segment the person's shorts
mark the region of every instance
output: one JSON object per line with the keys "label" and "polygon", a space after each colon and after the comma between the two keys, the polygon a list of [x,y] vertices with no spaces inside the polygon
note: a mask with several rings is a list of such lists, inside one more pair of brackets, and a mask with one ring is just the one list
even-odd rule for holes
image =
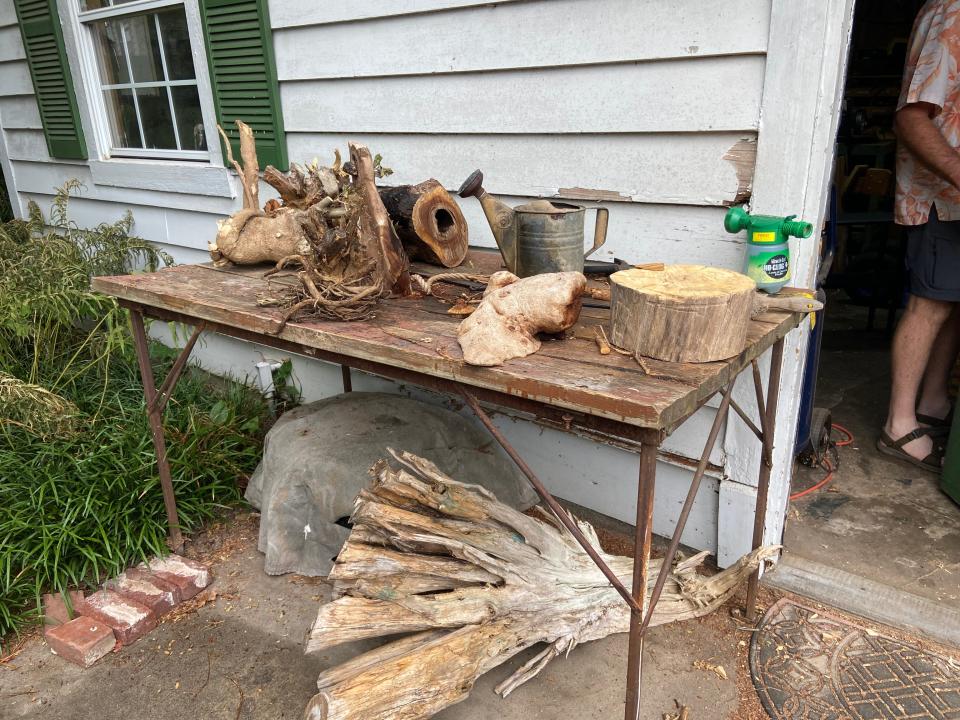
{"label": "person's shorts", "polygon": [[934,300],[960,302],[960,221],[940,221],[937,215],[936,208],[932,206],[928,221],[921,225],[906,227],[907,239],[906,262],[909,278],[908,291],[913,295]]}

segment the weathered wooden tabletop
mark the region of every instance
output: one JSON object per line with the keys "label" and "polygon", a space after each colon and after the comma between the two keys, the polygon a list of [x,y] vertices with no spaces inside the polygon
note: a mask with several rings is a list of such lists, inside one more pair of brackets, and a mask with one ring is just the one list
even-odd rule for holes
{"label": "weathered wooden tabletop", "polygon": [[[269,286],[262,276],[268,267],[215,268],[210,264],[177,266],[152,273],[94,278],[94,290],[140,305],[148,315],[153,307],[186,320],[201,320],[263,336],[267,345],[271,336],[310,348],[405,369],[644,428],[672,429],[778,340],[799,324],[804,315],[777,311],[757,316],[751,323],[747,347],[740,355],[725,361],[700,364],[683,364],[644,359],[645,372],[633,358],[615,352],[601,356],[593,338],[596,325],[604,325],[609,336],[609,308],[584,307],[577,325],[564,338],[544,337],[542,349],[533,355],[508,361],[501,367],[483,368],[465,364],[455,335],[460,318],[446,314],[449,304],[433,297],[387,299],[378,306],[374,319],[356,322],[312,321],[290,322],[278,335],[283,309],[257,306],[257,296]],[[463,271],[488,273],[497,268],[498,254],[472,250]],[[451,299],[468,290],[447,285],[443,294]],[[443,269],[415,265],[414,272],[439,273]]]}

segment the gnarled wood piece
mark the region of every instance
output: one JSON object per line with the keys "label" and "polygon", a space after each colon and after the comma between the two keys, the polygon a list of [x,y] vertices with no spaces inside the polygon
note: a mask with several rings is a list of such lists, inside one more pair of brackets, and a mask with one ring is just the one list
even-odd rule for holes
{"label": "gnarled wood piece", "polygon": [[[496,688],[502,696],[534,677],[554,658],[573,649],[577,644],[629,631],[630,609],[570,534],[555,521],[531,517],[502,504],[486,488],[457,482],[420,457],[391,450],[395,468],[382,461],[374,467],[375,484],[359,496],[353,516],[354,527],[331,575],[338,598],[322,606],[307,642],[307,652],[318,652],[335,645],[360,639],[412,633],[323,672],[318,679],[318,692],[306,709],[306,720],[419,720],[466,698],[478,677],[534,644],[547,643],[545,649]],[[775,555],[777,547],[755,551],[727,570],[707,578],[695,572],[706,553],[675,563],[652,619],[653,625],[702,616],[722,605],[762,561]],[[632,559],[601,553],[606,563],[627,583],[632,574]],[[592,526],[580,521],[581,530],[599,547]],[[651,586],[658,570],[659,561],[651,562]],[[406,572],[419,580],[409,583]]]}
{"label": "gnarled wood piece", "polygon": [[379,193],[407,253],[412,258],[448,267],[456,267],[462,263],[468,250],[468,226],[458,204],[437,180],[430,179],[416,185],[407,185],[390,188],[380,188]]}
{"label": "gnarled wood piece", "polygon": [[521,279],[506,270],[492,274],[479,307],[461,323],[458,329],[458,339],[466,363],[473,365],[490,366],[500,365],[508,359],[530,355],[540,349],[541,343],[536,336],[538,332],[555,333],[562,332],[575,324],[579,316],[586,279],[581,272],[568,272],[541,274]]}
{"label": "gnarled wood piece", "polygon": [[351,142],[349,145],[351,160],[356,171],[355,188],[362,198],[360,213],[360,240],[366,250],[367,257],[376,259],[378,266],[378,276],[386,293],[394,292],[399,295],[409,295],[411,290],[409,271],[409,260],[395,231],[375,185],[375,173],[373,160],[369,150],[365,145]]}
{"label": "gnarled wood piece", "polygon": [[330,168],[314,165],[305,168],[293,163],[285,174],[272,166],[265,167],[262,180],[276,189],[284,206],[304,209],[314,205],[327,197],[336,199],[341,191],[340,181],[336,175],[335,171]]}
{"label": "gnarled wood piece", "polygon": [[244,188],[244,208],[220,223],[216,241],[210,244],[210,254],[217,265],[274,262],[275,268],[268,275],[299,264],[299,287],[286,286],[259,294],[257,304],[287,307],[281,327],[292,317],[303,315],[341,320],[355,320],[369,317],[377,301],[393,293],[407,296],[411,291],[408,259],[375,187],[375,176],[379,169],[366,146],[350,143],[352,176],[341,163],[338,151],[333,168],[293,165],[286,174],[268,165],[263,178],[278,190],[281,200],[271,199],[262,211],[258,206],[257,185],[259,181],[253,133],[239,120],[243,165],[235,161],[228,147],[228,159],[242,177]]}

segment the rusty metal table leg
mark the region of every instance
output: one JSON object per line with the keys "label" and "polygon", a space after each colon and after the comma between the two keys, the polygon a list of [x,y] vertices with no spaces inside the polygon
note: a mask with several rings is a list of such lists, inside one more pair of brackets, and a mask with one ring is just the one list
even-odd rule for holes
{"label": "rusty metal table leg", "polygon": [[722,393],[723,397],[714,419],[698,464],[690,484],[687,495],[676,524],[672,538],[665,555],[653,589],[650,598],[640,630],[641,634],[645,633],[651,621],[654,610],[658,602],[680,545],[682,534],[696,499],[697,494],[720,430],[726,420],[728,409],[732,403],[732,393],[733,383],[731,382]]}
{"label": "rusty metal table leg", "polygon": [[169,531],[168,545],[176,552],[182,548],[183,542],[176,502],[165,444],[162,419],[164,408],[186,364],[187,359],[203,330],[203,324],[198,325],[172,367],[159,392],[156,388],[149,355],[149,347],[142,314],[139,310],[130,309],[130,317],[133,337],[144,390],[148,420],[157,459],[157,468],[164,500]]}
{"label": "rusty metal table leg", "polygon": [[[758,482],[752,542],[752,549],[755,550],[762,545],[767,511],[770,478],[772,467],[772,458],[784,345],[784,340],[780,339],[773,346],[772,350],[766,404],[762,402],[763,392],[760,382],[759,372],[755,366],[754,375],[755,387],[759,406],[764,409],[761,415],[761,428],[763,436],[763,450]],[[751,622],[755,621],[757,593],[761,569],[759,568],[751,575],[748,586],[745,617]]]}
{"label": "rusty metal table leg", "polygon": [[642,671],[643,637],[641,626],[643,622],[652,540],[652,522],[656,477],[656,469],[659,441],[644,439],[641,444],[636,515],[634,568],[633,573],[633,597],[641,609],[632,608],[629,634],[626,700],[624,720],[639,720]]}

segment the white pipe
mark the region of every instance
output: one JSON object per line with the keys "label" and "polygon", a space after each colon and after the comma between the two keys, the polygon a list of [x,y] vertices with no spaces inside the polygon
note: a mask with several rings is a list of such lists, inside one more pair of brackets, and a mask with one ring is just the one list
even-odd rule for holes
{"label": "white pipe", "polygon": [[272,409],[274,407],[275,399],[275,389],[273,377],[273,372],[281,367],[282,363],[274,360],[262,360],[255,363],[258,375],[258,382],[262,395],[269,400]]}

